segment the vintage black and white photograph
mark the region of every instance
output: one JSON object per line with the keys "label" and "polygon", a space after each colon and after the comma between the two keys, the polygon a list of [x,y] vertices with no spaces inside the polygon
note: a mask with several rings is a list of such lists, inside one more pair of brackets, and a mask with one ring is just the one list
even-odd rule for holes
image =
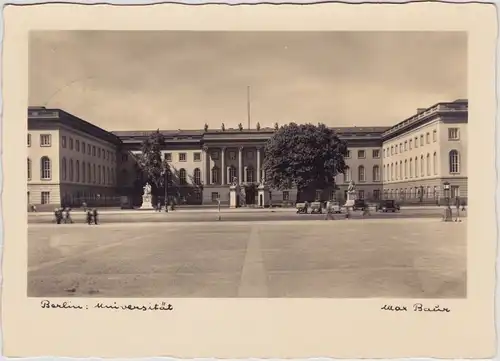
{"label": "vintage black and white photograph", "polygon": [[467,32],[442,31],[31,31],[29,39],[29,92],[27,114],[27,182],[26,207],[28,214],[28,297],[199,298],[336,298],[463,299],[467,297],[467,216],[468,212],[467,153],[468,149]]}

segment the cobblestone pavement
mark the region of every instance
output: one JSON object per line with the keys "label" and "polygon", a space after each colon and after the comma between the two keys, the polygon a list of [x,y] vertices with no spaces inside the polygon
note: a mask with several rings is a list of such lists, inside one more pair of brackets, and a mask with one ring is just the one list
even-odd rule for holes
{"label": "cobblestone pavement", "polygon": [[306,297],[364,298],[368,297],[415,298],[466,298],[466,220],[460,223],[445,223],[435,219],[371,219],[355,221],[298,221],[197,223],[131,223],[90,226],[78,224],[68,225],[32,224],[28,226],[29,237],[28,256],[28,296],[33,297]]}

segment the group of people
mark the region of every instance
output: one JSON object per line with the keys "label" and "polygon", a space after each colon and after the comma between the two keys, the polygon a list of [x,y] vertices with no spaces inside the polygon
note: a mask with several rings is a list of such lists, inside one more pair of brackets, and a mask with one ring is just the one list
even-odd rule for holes
{"label": "group of people", "polygon": [[[71,208],[67,207],[65,208],[56,208],[54,212],[56,224],[61,224],[74,223],[71,217]],[[98,212],[96,208],[91,209],[85,206],[84,211],[86,214],[86,223],[89,225],[93,224],[98,225]]]}

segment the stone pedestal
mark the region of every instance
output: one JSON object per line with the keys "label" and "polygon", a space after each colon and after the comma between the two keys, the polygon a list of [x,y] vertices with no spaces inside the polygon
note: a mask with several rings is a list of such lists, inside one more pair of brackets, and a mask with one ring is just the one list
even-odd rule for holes
{"label": "stone pedestal", "polygon": [[347,199],[345,205],[344,203],[344,207],[353,207],[356,199],[356,195],[355,192],[348,192],[347,195]]}
{"label": "stone pedestal", "polygon": [[269,206],[270,202],[269,191],[268,187],[263,184],[260,184],[258,188],[258,206],[261,207],[265,207]]}
{"label": "stone pedestal", "polygon": [[154,209],[153,205],[152,204],[152,199],[151,195],[143,195],[142,205],[141,205],[140,209],[143,210],[150,210]]}
{"label": "stone pedestal", "polygon": [[230,193],[229,202],[230,208],[235,208],[239,207],[240,203],[240,189],[239,185],[235,184],[237,185],[232,184],[230,187]]}

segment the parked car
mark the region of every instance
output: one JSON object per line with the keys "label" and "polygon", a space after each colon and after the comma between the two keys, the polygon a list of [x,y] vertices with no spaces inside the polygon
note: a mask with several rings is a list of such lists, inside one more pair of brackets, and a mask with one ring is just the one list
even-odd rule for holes
{"label": "parked car", "polygon": [[307,214],[308,212],[308,203],[306,202],[302,203],[296,203],[296,209],[297,209],[296,213],[299,214]]}
{"label": "parked car", "polygon": [[321,214],[322,212],[323,207],[322,206],[322,202],[316,201],[317,202],[312,202],[310,207],[311,209],[311,214],[313,214],[317,213]]}
{"label": "parked car", "polygon": [[400,206],[394,201],[396,200],[384,200],[380,202],[379,209],[383,212],[395,212],[400,211]]}
{"label": "parked car", "polygon": [[330,201],[328,202],[327,203],[327,209],[330,210],[331,213],[342,213],[342,207],[339,202],[334,201]]}
{"label": "parked car", "polygon": [[367,206],[367,205],[364,199],[356,199],[354,202],[353,209],[354,211],[359,210],[364,210]]}

